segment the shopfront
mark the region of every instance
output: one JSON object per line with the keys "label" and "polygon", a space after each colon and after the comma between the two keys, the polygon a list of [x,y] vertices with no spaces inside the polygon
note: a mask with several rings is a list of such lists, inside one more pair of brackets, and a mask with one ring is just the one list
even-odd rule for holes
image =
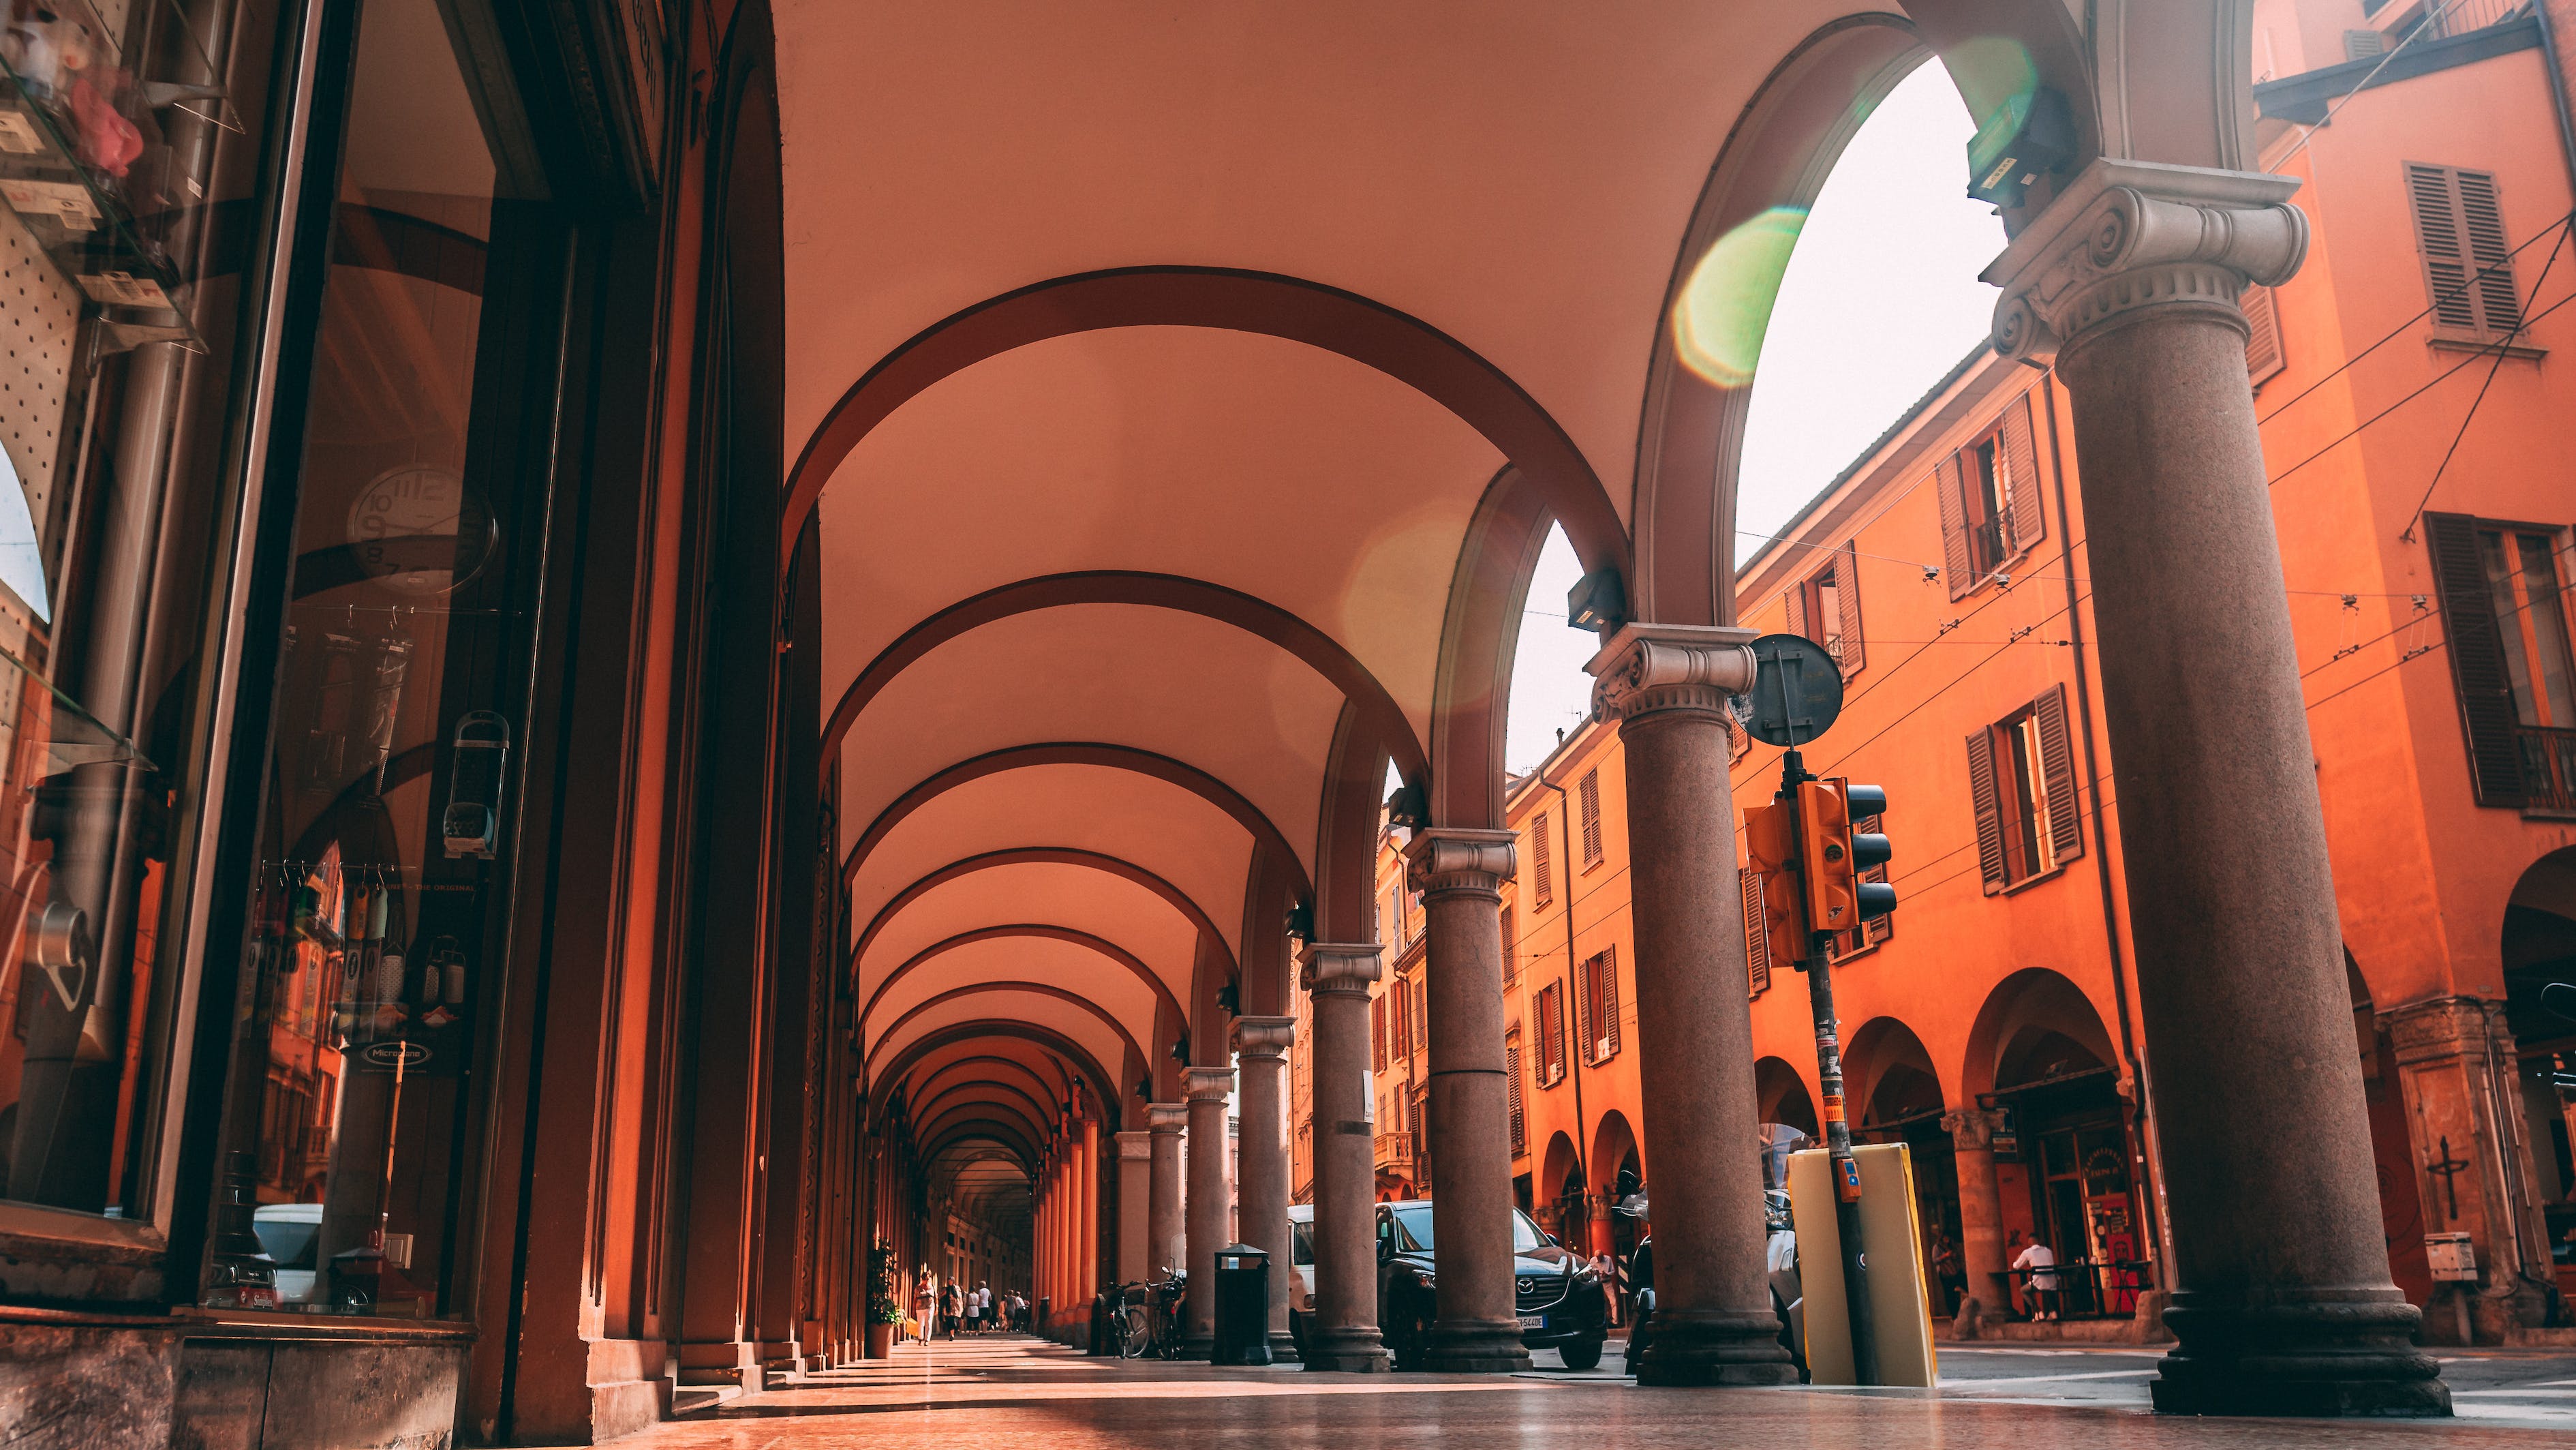
{"label": "shopfront", "polygon": [[503,1042],[529,1025],[512,977],[528,969],[530,891],[558,847],[531,778],[561,756],[562,719],[546,697],[582,587],[576,535],[597,455],[566,452],[567,413],[633,381],[581,343],[612,307],[654,308],[653,270],[609,276],[601,236],[651,225],[663,39],[656,5],[603,5],[554,30],[508,6],[414,0],[12,0],[0,38],[0,543],[0,1103],[0,1406],[30,1386],[70,1387],[99,1444],[162,1443],[172,1422],[309,1424],[322,1443],[440,1442],[456,1431],[469,1347],[496,1324],[480,1287],[495,1192],[516,1188],[525,1105],[495,1095]]}

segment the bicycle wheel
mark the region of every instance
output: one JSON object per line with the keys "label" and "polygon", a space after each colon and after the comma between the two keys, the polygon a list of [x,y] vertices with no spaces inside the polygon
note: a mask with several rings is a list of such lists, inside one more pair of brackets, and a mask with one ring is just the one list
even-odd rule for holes
{"label": "bicycle wheel", "polygon": [[1119,1318],[1118,1354],[1121,1359],[1143,1357],[1149,1348],[1150,1332],[1144,1307],[1140,1305],[1127,1305]]}

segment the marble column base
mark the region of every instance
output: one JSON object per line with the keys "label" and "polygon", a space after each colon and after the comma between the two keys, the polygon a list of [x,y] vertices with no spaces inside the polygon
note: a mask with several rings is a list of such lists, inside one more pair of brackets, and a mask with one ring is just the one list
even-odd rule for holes
{"label": "marble column base", "polygon": [[2159,1413],[2323,1417],[2448,1417],[2453,1411],[2436,1361],[2411,1345],[2421,1312],[2402,1300],[2318,1296],[2306,1302],[2258,1307],[2192,1305],[2190,1291],[2177,1293],[2164,1318],[2181,1345],[2161,1360],[2151,1396]]}
{"label": "marble column base", "polygon": [[1272,1364],[1297,1364],[1301,1359],[1293,1335],[1287,1329],[1273,1329],[1267,1334]]}
{"label": "marble column base", "polygon": [[1780,1322],[1772,1312],[1682,1311],[1659,1308],[1654,1315],[1650,1342],[1640,1362],[1630,1367],[1641,1385],[1678,1386],[1770,1386],[1796,1383],[1797,1371],[1779,1340]]}
{"label": "marble column base", "polygon": [[1517,1321],[1469,1321],[1438,1321],[1424,1333],[1420,1367],[1425,1372],[1454,1373],[1512,1373],[1532,1367]]}
{"label": "marble column base", "polygon": [[1307,1351],[1303,1358],[1304,1368],[1311,1371],[1366,1373],[1385,1373],[1391,1370],[1391,1360],[1375,1327],[1309,1330]]}

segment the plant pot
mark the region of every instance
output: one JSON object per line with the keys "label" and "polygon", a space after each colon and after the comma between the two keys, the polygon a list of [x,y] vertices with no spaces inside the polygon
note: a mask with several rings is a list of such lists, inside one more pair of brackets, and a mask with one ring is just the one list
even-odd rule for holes
{"label": "plant pot", "polygon": [[875,1322],[865,1325],[864,1357],[870,1360],[882,1360],[890,1357],[895,1327],[893,1323]]}

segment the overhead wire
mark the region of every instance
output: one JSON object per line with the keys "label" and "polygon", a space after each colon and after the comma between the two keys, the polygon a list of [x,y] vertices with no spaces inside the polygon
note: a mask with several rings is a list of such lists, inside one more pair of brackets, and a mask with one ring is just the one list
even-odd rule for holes
{"label": "overhead wire", "polygon": [[2531,296],[2518,308],[2516,326],[2496,342],[2494,360],[2485,379],[2465,412],[2449,446],[2417,504],[2408,516],[2407,523],[2400,536],[2405,542],[2414,543],[2415,524],[2454,457],[2505,359],[2509,355],[2512,341],[2523,334],[2528,324],[2520,319],[2529,309],[2529,301],[2536,300],[2540,289],[2565,246],[2570,227],[2576,227],[2576,215],[2571,215],[2569,223],[2562,227],[2559,244],[2553,246],[2532,288]]}

